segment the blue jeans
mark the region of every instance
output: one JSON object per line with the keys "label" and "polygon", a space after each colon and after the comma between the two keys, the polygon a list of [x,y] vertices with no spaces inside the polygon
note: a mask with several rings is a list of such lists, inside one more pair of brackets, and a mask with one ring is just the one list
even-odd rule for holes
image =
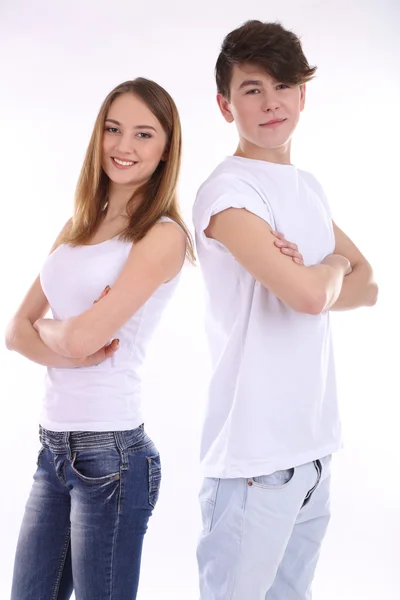
{"label": "blue jeans", "polygon": [[322,544],[330,519],[331,455],[318,460],[289,469],[262,476],[228,479],[206,478],[203,483],[200,494],[203,524],[203,531],[199,541],[197,554],[200,579],[200,600],[311,600],[311,587]]}
{"label": "blue jeans", "polygon": [[33,486],[26,507],[16,553],[11,600],[68,600],[74,589],[76,600],[135,600],[137,595],[143,541],[148,522],[158,498],[161,479],[160,457],[156,448],[142,427],[130,431],[112,432],[54,432],[40,429],[42,447],[39,453]]}

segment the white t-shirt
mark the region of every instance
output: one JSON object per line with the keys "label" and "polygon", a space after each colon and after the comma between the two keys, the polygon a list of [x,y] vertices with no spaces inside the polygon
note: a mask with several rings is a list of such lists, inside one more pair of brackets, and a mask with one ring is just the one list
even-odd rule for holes
{"label": "white t-shirt", "polygon": [[[178,282],[179,275],[170,281],[160,286],[149,299],[113,337],[121,340],[116,354],[96,366],[80,368],[47,368],[44,402],[40,423],[44,428],[55,431],[116,431],[134,429],[143,422],[141,407],[141,368],[143,364],[147,345]],[[40,274],[42,288],[49,302],[53,318],[64,320],[80,314],[89,308],[107,285],[113,286],[127,259],[133,244],[114,238],[100,244],[73,247],[65,244],[58,247],[46,260]],[[164,217],[162,221],[171,220]]]}
{"label": "white t-shirt", "polygon": [[199,189],[193,211],[197,250],[207,293],[206,328],[210,345],[213,367],[201,447],[202,468],[205,476],[226,478],[258,476],[309,462],[338,450],[341,445],[341,431],[338,410],[329,311],[316,316],[297,312],[285,304],[246,271],[220,242],[206,237],[204,232],[212,216],[230,207],[244,208],[266,221],[273,229],[283,232],[287,239],[298,244],[306,266],[318,264],[333,251],[335,245],[331,213],[321,186],[312,175],[291,166],[232,156],[224,160]]}

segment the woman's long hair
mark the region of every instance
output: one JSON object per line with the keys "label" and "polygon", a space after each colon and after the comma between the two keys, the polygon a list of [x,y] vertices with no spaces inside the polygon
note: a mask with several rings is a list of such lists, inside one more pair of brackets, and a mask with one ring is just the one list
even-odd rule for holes
{"label": "woman's long hair", "polygon": [[[129,222],[126,228],[119,235],[120,239],[136,242],[142,239],[153,225],[157,223],[161,217],[167,216],[177,223],[185,233],[187,238],[187,258],[192,264],[195,260],[192,238],[181,216],[177,196],[177,187],[181,161],[182,140],[180,119],[175,103],[169,94],[158,84],[143,77],[122,83],[112,90],[103,103],[97,117],[76,188],[74,211],[71,226],[64,231],[59,242],[77,246],[89,242],[99,226],[106,213],[109,179],[102,167],[102,146],[105,121],[112,103],[121,94],[132,93],[143,101],[159,121],[167,137],[165,152],[167,159],[160,162],[150,179],[136,190],[128,202],[127,207]],[[137,196],[141,197],[140,203],[133,209]]]}

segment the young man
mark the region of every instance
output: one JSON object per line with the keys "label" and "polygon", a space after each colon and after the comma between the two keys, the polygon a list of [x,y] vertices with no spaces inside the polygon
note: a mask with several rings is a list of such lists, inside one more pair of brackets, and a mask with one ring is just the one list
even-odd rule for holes
{"label": "young man", "polygon": [[377,292],[370,265],[349,238],[334,224],[324,191],[313,176],[292,166],[290,155],[291,139],[305,104],[306,85],[317,69],[309,67],[298,38],[278,24],[250,21],[226,36],[216,65],[217,97],[221,113],[228,122],[235,122],[240,140],[235,155],[225,159],[200,188],[193,211],[197,248],[208,296],[208,333],[214,366],[201,450],[205,478],[200,495],[204,528],[198,547],[201,600],[309,600],[310,588],[329,517],[330,460],[341,444],[330,327],[330,310],[343,310],[376,304]]}

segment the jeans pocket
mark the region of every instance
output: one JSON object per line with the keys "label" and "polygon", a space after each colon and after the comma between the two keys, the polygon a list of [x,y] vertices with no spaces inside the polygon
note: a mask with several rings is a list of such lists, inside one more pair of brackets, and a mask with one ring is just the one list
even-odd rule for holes
{"label": "jeans pocket", "polygon": [[199,498],[201,509],[203,532],[205,534],[211,532],[216,502],[220,480],[217,478],[205,478],[201,487]]}
{"label": "jeans pocket", "polygon": [[43,446],[42,445],[38,453],[37,457],[36,466],[39,467],[42,465],[40,463],[41,459],[41,458],[45,450],[45,447]]}
{"label": "jeans pocket", "polygon": [[254,486],[261,488],[273,490],[277,490],[285,488],[292,480],[294,476],[295,471],[294,467],[289,469],[281,470],[275,472],[268,475],[258,476],[251,478],[248,481],[249,485]]}
{"label": "jeans pocket", "polygon": [[120,472],[121,460],[119,451],[116,449],[98,449],[94,450],[86,450],[77,452],[72,455],[71,468],[74,474],[83,482],[91,484],[101,484],[110,481],[116,481],[120,479]]}
{"label": "jeans pocket", "polygon": [[161,483],[161,464],[160,455],[158,454],[154,456],[148,457],[147,456],[148,466],[149,492],[149,501],[150,505],[154,508],[158,500]]}

